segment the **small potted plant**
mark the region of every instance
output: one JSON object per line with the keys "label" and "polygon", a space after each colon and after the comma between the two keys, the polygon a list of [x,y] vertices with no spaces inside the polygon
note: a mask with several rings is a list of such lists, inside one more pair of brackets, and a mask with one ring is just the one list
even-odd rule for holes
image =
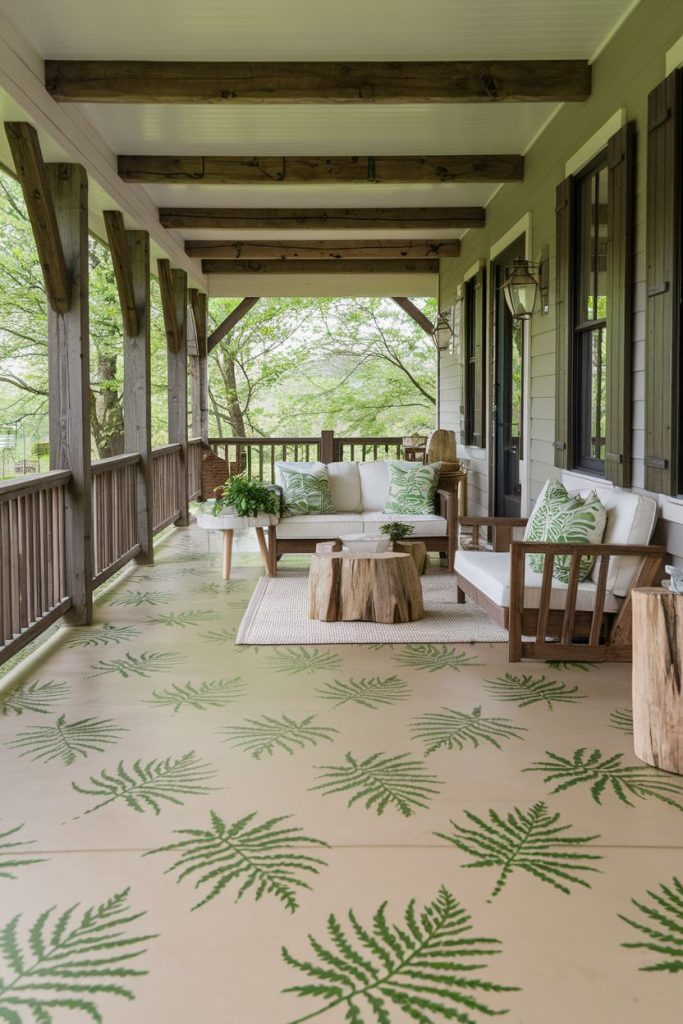
{"label": "small potted plant", "polygon": [[414,527],[409,524],[396,521],[392,521],[384,524],[380,528],[381,533],[389,537],[393,547],[397,542],[405,539],[414,533]]}
{"label": "small potted plant", "polygon": [[252,518],[256,518],[260,513],[278,515],[280,511],[280,501],[278,492],[259,480],[250,479],[244,472],[230,477],[223,486],[215,489],[216,499],[213,505],[213,515],[218,516],[229,511],[239,516]]}

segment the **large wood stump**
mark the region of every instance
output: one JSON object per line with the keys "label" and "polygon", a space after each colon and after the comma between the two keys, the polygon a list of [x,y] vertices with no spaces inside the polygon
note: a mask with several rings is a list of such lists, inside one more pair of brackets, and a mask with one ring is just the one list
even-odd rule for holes
{"label": "large wood stump", "polygon": [[667,771],[683,774],[683,595],[673,593],[663,588],[637,588],[632,591],[633,621],[633,659],[632,670],[634,737],[634,748],[637,757],[651,765]]}
{"label": "large wood stump", "polygon": [[408,554],[412,557],[419,575],[423,575],[426,571],[427,565],[427,551],[425,542],[404,540],[406,541],[395,541],[392,549],[396,552]]}
{"label": "large wood stump", "polygon": [[410,622],[422,618],[424,613],[420,580],[413,558],[408,554],[388,552],[361,555],[350,552],[328,552],[312,554],[309,581],[310,618],[326,621],[352,621],[356,620],[392,623]]}

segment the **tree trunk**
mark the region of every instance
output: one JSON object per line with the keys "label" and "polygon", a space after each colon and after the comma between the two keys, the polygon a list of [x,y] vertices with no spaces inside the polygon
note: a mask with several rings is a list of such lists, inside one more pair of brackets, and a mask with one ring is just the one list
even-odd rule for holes
{"label": "tree trunk", "polygon": [[117,359],[115,355],[108,356],[99,355],[96,362],[97,378],[90,394],[92,433],[100,459],[124,453],[124,429],[121,399],[117,383]]}

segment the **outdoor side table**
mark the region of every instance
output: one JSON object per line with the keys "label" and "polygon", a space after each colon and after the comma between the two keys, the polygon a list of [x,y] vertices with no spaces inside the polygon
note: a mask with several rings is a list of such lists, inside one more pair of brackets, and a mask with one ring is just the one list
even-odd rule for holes
{"label": "outdoor side table", "polygon": [[632,591],[633,617],[633,662],[632,666],[634,745],[636,756],[650,765],[671,772],[683,774],[683,595],[674,593],[664,587],[636,588]]}
{"label": "outdoor side table", "polygon": [[[260,514],[256,517],[244,517],[227,513],[216,516],[210,513],[198,513],[197,518],[197,523],[201,528],[209,530],[221,530],[223,534],[223,579],[229,580],[231,571],[234,530],[254,527],[266,575],[273,576],[275,567],[275,527],[279,520],[277,516],[264,513]],[[264,529],[268,529],[268,541],[266,542]]]}

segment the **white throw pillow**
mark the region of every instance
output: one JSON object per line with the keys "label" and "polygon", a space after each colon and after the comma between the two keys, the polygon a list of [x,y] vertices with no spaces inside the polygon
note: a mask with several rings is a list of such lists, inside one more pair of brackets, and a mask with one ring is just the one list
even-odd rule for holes
{"label": "white throw pillow", "polygon": [[327,465],[332,500],[338,513],[344,513],[348,512],[357,513],[363,511],[361,488],[361,481],[358,463],[354,462],[332,462]]}

